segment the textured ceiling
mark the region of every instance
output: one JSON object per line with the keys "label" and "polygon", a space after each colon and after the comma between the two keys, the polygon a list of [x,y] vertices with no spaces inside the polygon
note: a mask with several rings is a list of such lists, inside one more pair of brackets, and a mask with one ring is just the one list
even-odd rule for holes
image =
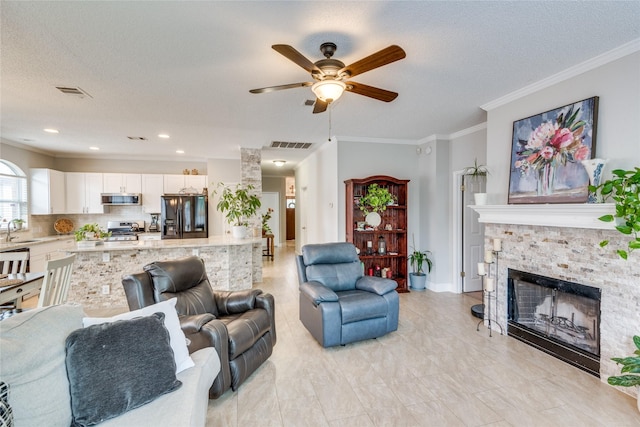
{"label": "textured ceiling", "polygon": [[[239,147],[266,148],[273,140],[311,142],[316,149],[330,137],[413,142],[434,134],[449,134],[482,123],[486,117],[480,106],[634,40],[640,38],[640,2],[523,2],[313,2],[243,2],[59,1],[53,2],[1,1],[1,137],[6,141],[28,145],[58,156],[173,159],[239,158]],[[348,92],[325,113],[313,115],[303,101],[314,98],[309,87],[250,95],[249,89],[311,80],[307,72],[270,48],[272,44],[290,44],[313,62],[322,58],[318,46],[328,40],[339,46],[334,57],[349,64],[394,43],[404,48],[407,58],[356,77],[355,81],[400,93],[397,99],[389,104]],[[304,155],[295,150],[263,150],[264,162],[283,157],[293,164]],[[83,98],[61,94],[55,86],[79,87],[92,96]],[[41,131],[49,126],[61,132],[52,136]],[[130,141],[126,136],[144,136],[149,141]],[[171,135],[169,140],[158,139],[159,132]],[[100,146],[99,152],[89,151],[88,146]],[[184,149],[185,155],[176,155],[176,149]]]}

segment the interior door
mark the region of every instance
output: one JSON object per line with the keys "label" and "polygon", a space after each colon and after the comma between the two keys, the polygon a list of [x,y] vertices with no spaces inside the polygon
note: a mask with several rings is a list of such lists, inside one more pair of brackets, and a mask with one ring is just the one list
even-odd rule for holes
{"label": "interior door", "polygon": [[280,211],[279,192],[263,192],[262,196],[260,214],[265,214],[269,208],[273,209],[273,212],[270,219],[269,218],[268,224],[274,236],[274,245],[279,246],[281,241],[280,238]]}
{"label": "interior door", "polygon": [[484,246],[484,225],[478,221],[479,214],[467,206],[475,204],[473,194],[476,192],[484,192],[484,183],[477,180],[469,179],[463,175],[462,205],[462,232],[463,268],[464,274],[462,282],[462,292],[472,292],[482,290],[482,281],[477,271],[477,264],[483,262],[484,256],[483,248]]}

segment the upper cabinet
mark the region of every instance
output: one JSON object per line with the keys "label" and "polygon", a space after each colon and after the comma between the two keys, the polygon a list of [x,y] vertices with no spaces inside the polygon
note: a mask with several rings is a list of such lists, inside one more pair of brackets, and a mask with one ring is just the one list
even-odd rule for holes
{"label": "upper cabinet", "polygon": [[207,187],[207,175],[164,175],[164,193],[171,194],[176,194],[181,192],[181,190],[192,188],[195,189],[198,193],[202,192],[205,187]]}
{"label": "upper cabinet", "polygon": [[160,174],[142,174],[142,202],[144,213],[161,213],[161,197],[164,191],[164,176]]}
{"label": "upper cabinet", "polygon": [[62,214],[65,210],[65,173],[50,169],[38,168],[30,169],[31,181],[31,214]]}
{"label": "upper cabinet", "polygon": [[142,193],[142,182],[140,174],[107,173],[103,173],[103,177],[104,193]]}
{"label": "upper cabinet", "polygon": [[104,209],[101,203],[101,194],[103,191],[103,173],[91,173],[69,172],[65,175],[66,183],[65,188],[66,196],[66,208],[65,212],[69,214],[96,213],[104,213]]}

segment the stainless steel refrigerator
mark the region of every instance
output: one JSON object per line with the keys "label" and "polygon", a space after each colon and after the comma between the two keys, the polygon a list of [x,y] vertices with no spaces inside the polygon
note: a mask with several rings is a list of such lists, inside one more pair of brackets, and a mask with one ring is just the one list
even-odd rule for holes
{"label": "stainless steel refrigerator", "polygon": [[208,234],[207,226],[208,222],[208,200],[207,195],[164,194],[161,198],[161,239],[207,238]]}

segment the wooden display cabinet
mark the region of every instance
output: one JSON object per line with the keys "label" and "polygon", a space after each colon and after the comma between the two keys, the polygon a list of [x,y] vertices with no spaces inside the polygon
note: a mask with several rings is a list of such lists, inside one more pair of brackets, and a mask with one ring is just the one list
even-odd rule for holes
{"label": "wooden display cabinet", "polygon": [[[364,265],[364,275],[376,275],[376,267],[381,271],[386,268],[390,269],[392,279],[397,281],[397,292],[409,292],[407,277],[407,259],[408,255],[407,246],[407,185],[409,180],[398,179],[388,176],[379,175],[361,179],[351,179],[345,181],[346,189],[346,241],[353,243],[360,251],[359,256]],[[359,199],[367,193],[367,189],[372,183],[388,189],[397,200],[397,204],[387,206],[386,210],[380,213],[382,223],[374,229],[370,227],[361,227],[365,223],[365,214],[359,209]],[[379,254],[379,240],[383,238],[387,249],[385,254]],[[371,242],[371,253],[367,250],[368,246],[367,242]]]}

